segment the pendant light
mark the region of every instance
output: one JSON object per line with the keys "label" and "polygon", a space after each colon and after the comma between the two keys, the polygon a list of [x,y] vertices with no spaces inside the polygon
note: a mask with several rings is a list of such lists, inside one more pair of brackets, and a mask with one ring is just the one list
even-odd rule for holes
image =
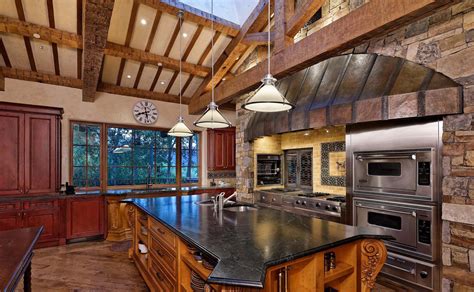
{"label": "pendant light", "polygon": [[184,13],[180,10],[178,13],[178,17],[180,22],[180,29],[179,34],[180,38],[179,45],[179,51],[180,55],[179,64],[179,97],[180,101],[179,108],[180,114],[177,123],[169,131],[167,135],[177,137],[188,137],[193,136],[193,132],[188,128],[184,122],[184,118],[182,116],[182,35],[181,31],[182,27],[182,21]]}
{"label": "pendant light", "polygon": [[232,126],[230,122],[219,110],[214,98],[214,25],[213,4],[213,0],[211,0],[211,29],[212,33],[211,38],[211,101],[205,111],[194,123],[194,125],[199,127],[212,129],[219,128],[224,128]]}
{"label": "pendant light", "polygon": [[287,111],[293,109],[294,105],[289,102],[278,90],[275,86],[276,79],[271,75],[270,70],[271,57],[270,46],[270,38],[271,34],[270,29],[271,25],[270,4],[271,1],[268,1],[268,33],[267,54],[268,72],[261,81],[262,83],[255,93],[248,98],[242,106],[243,109],[259,112],[276,112]]}

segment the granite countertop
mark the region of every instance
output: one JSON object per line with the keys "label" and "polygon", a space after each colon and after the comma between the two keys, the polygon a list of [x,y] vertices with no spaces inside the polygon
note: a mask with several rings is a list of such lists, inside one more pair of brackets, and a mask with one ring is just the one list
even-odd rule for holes
{"label": "granite countertop", "polygon": [[154,194],[163,194],[177,192],[179,189],[182,193],[186,194],[193,191],[205,190],[222,189],[227,189],[236,188],[233,186],[193,186],[189,187],[183,187],[179,188],[173,187],[164,188],[144,189],[120,189],[108,190],[104,192],[99,190],[87,191],[77,191],[75,194],[67,195],[63,193],[58,194],[56,193],[37,195],[18,196],[10,197],[11,196],[0,197],[0,202],[5,201],[20,200],[32,200],[39,199],[43,200],[48,199],[54,199],[77,198],[92,196],[122,196],[125,198],[129,196],[139,195]]}
{"label": "granite countertop", "polygon": [[368,238],[387,239],[392,237],[382,235],[379,229],[355,227],[313,218],[264,207],[254,211],[234,212],[227,210],[215,213],[212,206],[202,206],[194,203],[208,197],[193,195],[182,197],[139,198],[124,200],[132,203],[152,217],[166,225],[182,239],[198,248],[204,253],[214,257],[218,262],[208,279],[210,283],[235,285],[262,288],[264,283],[266,269],[272,266],[360,239]]}

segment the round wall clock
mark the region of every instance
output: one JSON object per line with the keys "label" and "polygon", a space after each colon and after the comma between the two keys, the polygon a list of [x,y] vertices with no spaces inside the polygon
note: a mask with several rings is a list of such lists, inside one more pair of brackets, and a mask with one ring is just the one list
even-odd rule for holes
{"label": "round wall clock", "polygon": [[158,111],[156,107],[152,102],[148,101],[140,101],[135,104],[135,105],[133,109],[133,114],[137,122],[148,125],[152,124],[156,122],[158,117]]}

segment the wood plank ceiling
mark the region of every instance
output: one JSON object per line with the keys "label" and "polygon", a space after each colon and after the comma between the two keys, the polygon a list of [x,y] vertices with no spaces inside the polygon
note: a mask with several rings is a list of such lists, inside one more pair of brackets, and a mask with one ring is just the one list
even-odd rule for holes
{"label": "wood plank ceiling", "polygon": [[[0,76],[35,81],[79,88],[83,88],[83,101],[94,101],[95,90],[125,95],[174,102],[178,102],[179,86],[178,78],[179,58],[179,26],[176,14],[179,9],[166,1],[152,0],[111,0],[103,1],[85,0],[0,0]],[[248,21],[242,25],[242,30],[238,25],[216,17],[215,34],[210,29],[210,15],[188,6],[178,7],[186,10],[182,29],[183,67],[183,95],[186,104],[194,94],[198,96],[209,89],[211,59],[210,52],[211,37],[215,42],[215,58],[219,75],[217,82],[232,73],[242,62],[235,62],[249,49],[256,46],[251,42],[240,42],[248,33],[257,33],[262,31],[267,18],[259,16],[266,6],[267,0],[260,0]],[[97,22],[105,24],[106,28],[93,27]],[[106,10],[113,5],[111,16]],[[226,61],[229,54],[233,61]]]}

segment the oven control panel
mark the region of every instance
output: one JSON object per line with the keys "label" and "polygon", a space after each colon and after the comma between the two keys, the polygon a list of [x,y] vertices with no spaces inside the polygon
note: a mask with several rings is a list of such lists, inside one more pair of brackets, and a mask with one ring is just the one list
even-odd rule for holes
{"label": "oven control panel", "polygon": [[425,244],[431,244],[431,221],[427,220],[420,220],[422,219],[418,220],[418,241]]}
{"label": "oven control panel", "polygon": [[431,163],[428,161],[419,161],[418,164],[418,185],[427,186],[429,186],[431,182]]}

